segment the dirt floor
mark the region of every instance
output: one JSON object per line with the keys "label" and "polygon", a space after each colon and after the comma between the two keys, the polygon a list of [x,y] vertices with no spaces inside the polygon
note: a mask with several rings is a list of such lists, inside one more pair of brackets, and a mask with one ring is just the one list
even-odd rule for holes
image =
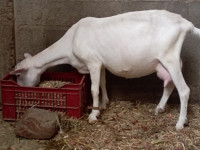
{"label": "dirt floor", "polygon": [[36,140],[29,140],[21,138],[16,137],[14,131],[15,123],[11,122],[6,122],[2,120],[2,116],[0,119],[0,150],[44,150],[44,146],[41,144]]}
{"label": "dirt floor", "polygon": [[80,119],[66,118],[62,120],[61,125],[62,130],[60,132],[57,136],[50,140],[29,140],[16,137],[14,133],[14,129],[15,123],[0,121],[0,150],[66,150],[71,149],[84,150],[92,149],[103,150],[107,149],[108,150],[145,150],[143,149],[152,150],[196,150],[200,149],[200,109],[199,105],[189,104],[188,113],[189,125],[182,130],[178,132],[175,130],[175,126],[179,113],[179,105],[168,105],[165,112],[156,116],[154,114],[154,110],[157,104],[146,103],[139,101],[132,102],[128,101],[112,101],[108,107],[108,109],[102,112],[97,123],[90,125],[87,121],[88,114],[86,114]]}

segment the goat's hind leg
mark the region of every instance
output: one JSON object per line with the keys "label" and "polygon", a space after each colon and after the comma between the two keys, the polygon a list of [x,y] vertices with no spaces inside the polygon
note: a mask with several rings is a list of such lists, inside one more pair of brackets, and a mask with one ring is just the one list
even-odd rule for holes
{"label": "goat's hind leg", "polygon": [[[165,108],[165,106],[169,98],[169,97],[173,91],[174,87],[175,87],[173,83],[170,75],[168,71],[160,64],[157,68],[157,73],[158,77],[162,79],[164,83],[163,86],[164,84],[164,89],[162,97],[157,107],[156,108],[155,112],[156,116],[159,112],[163,112]],[[182,61],[180,58],[180,64],[182,70]]]}
{"label": "goat's hind leg", "polygon": [[181,103],[180,109],[180,113],[178,121],[176,125],[176,129],[179,130],[183,128],[184,128],[184,124],[186,123],[187,119],[187,110],[188,102],[190,91],[190,90],[185,81],[182,74],[181,69],[180,61],[175,57],[171,56],[168,61],[164,60],[162,60],[162,63],[169,72],[172,78],[174,84],[178,91],[180,99],[180,105]]}
{"label": "goat's hind leg", "polygon": [[174,86],[173,82],[169,82],[171,83],[167,83],[169,84],[165,87],[164,88],[163,94],[161,99],[159,103],[156,108],[155,113],[157,115],[159,114],[157,113],[163,112],[165,108],[165,106],[169,98],[169,97],[171,94],[174,88]]}

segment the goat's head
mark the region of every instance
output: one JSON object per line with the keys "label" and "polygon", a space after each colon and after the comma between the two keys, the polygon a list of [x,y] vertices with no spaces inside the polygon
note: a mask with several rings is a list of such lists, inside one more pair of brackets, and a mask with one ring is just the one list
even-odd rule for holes
{"label": "goat's head", "polygon": [[16,65],[14,70],[9,73],[17,76],[17,83],[22,86],[30,86],[28,87],[36,86],[40,81],[40,73],[39,69],[35,67],[34,62],[33,60],[32,62],[32,56],[30,54],[26,53],[24,55],[25,59],[21,61],[21,62]]}

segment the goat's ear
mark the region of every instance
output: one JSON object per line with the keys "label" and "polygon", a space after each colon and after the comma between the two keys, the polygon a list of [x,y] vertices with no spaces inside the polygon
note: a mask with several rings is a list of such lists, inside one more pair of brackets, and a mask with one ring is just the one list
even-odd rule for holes
{"label": "goat's ear", "polygon": [[31,54],[28,53],[24,53],[24,57],[27,58],[31,58],[32,57]]}
{"label": "goat's ear", "polygon": [[18,70],[14,70],[9,73],[12,75],[16,75],[21,73],[26,69],[16,69]]}

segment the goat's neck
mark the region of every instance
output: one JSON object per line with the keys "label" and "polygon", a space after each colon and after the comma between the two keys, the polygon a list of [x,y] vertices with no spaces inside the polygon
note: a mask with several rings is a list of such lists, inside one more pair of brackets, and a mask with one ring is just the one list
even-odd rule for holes
{"label": "goat's neck", "polygon": [[70,63],[70,59],[72,54],[72,42],[75,28],[75,24],[74,26],[72,26],[62,38],[52,45],[44,50],[33,57],[32,58],[33,62],[34,61],[36,69],[37,68],[41,68],[41,70],[45,71],[47,68],[61,64],[68,64]]}

